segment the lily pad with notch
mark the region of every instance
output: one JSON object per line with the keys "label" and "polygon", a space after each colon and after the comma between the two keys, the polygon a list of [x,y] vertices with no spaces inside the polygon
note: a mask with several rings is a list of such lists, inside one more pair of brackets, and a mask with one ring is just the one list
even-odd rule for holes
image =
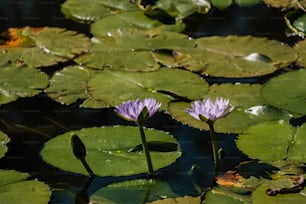
{"label": "lily pad with notch", "polygon": [[38,94],[43,91],[43,89],[47,87],[49,82],[48,81],[48,76],[44,73],[37,69],[32,68],[28,67],[18,67],[4,66],[0,68],[0,104],[8,103],[18,99],[22,97],[31,97]]}
{"label": "lily pad with notch", "polygon": [[[123,176],[144,173],[147,171],[147,165],[144,153],[141,151],[128,151],[132,148],[134,148],[141,144],[141,141],[137,127],[121,126],[115,126],[113,127],[98,127],[88,128],[67,132],[54,138],[47,142],[41,152],[41,154],[44,160],[52,165],[67,171],[88,175],[88,173],[79,160],[74,155],[70,146],[71,135],[74,134],[78,136],[82,141],[87,149],[86,160],[95,175],[104,176]],[[146,137],[148,142],[157,141],[160,143],[166,143],[177,144],[177,148],[166,151],[151,151],[150,153],[154,170],[166,167],[173,163],[181,156],[181,153],[178,142],[170,135],[164,132],[151,129],[145,129]]]}
{"label": "lily pad with notch", "polygon": [[197,75],[183,70],[164,68],[153,72],[137,73],[117,71],[105,71],[101,72],[90,79],[87,86],[89,95],[93,98],[111,106],[119,105],[121,102],[138,98],[142,99],[147,98],[155,98],[157,101],[162,102],[162,109],[166,110],[168,102],[174,99],[187,99],[192,100],[199,99],[203,94],[207,92],[208,84]]}
{"label": "lily pad with notch", "polygon": [[[214,101],[216,97],[221,97],[229,99],[231,104],[235,106],[234,110],[224,118],[218,119],[215,123],[215,131],[220,132],[240,133],[250,126],[267,120],[272,120],[280,118],[283,118],[287,120],[290,118],[289,114],[283,112],[270,106],[266,105],[263,99],[260,94],[261,85],[239,84],[223,84],[219,85],[214,85],[210,86],[207,94],[201,97],[213,99]],[[187,102],[171,102],[168,108],[168,112],[177,120],[181,122],[190,126],[204,130],[209,130],[208,126],[205,122],[197,120],[190,116],[185,110],[186,108],[190,108],[191,104]]]}
{"label": "lily pad with notch", "polygon": [[1,42],[0,49],[0,65],[5,65],[9,64],[13,66],[27,65],[31,67],[44,67],[54,65],[59,62],[64,62],[71,59],[76,56],[89,50],[91,45],[89,39],[85,35],[77,33],[77,32],[54,27],[42,27],[40,28],[24,27],[22,28],[11,28],[6,32],[2,33],[2,37],[6,39]]}

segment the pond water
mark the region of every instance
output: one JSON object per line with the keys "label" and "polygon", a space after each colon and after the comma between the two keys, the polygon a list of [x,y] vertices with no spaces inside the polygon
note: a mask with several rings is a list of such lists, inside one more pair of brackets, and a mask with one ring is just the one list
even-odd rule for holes
{"label": "pond water", "polygon": [[[0,169],[13,169],[23,172],[28,172],[35,178],[48,184],[53,190],[50,203],[70,203],[72,199],[63,192],[56,191],[58,189],[65,189],[77,194],[86,184],[88,177],[63,171],[44,162],[39,153],[45,142],[56,135],[72,130],[80,129],[85,127],[123,125],[134,125],[119,118],[114,114],[113,109],[94,109],[78,108],[79,103],[68,106],[57,103],[44,94],[28,98],[22,98],[10,103],[0,106],[0,129],[12,138],[8,145],[9,149],[4,158],[0,159]],[[211,156],[211,149],[208,132],[189,127],[174,120],[167,114],[162,112],[157,114],[146,123],[146,127],[152,127],[169,132],[178,140],[184,153],[176,163],[165,169],[160,170],[158,177],[168,182],[175,192],[181,195],[199,195],[194,182],[202,189],[208,188],[213,180],[213,164]],[[250,35],[264,37],[281,41],[291,45],[297,41],[298,37],[287,37],[281,10],[270,8],[264,5],[258,5],[244,9],[234,5],[224,11],[214,10],[208,15],[195,15],[185,20],[187,26],[185,32],[193,38],[214,35]],[[0,30],[4,31],[11,27],[19,27],[26,26],[39,27],[44,26],[65,28],[89,35],[89,26],[74,22],[64,17],[60,11],[60,6],[64,1],[38,0],[24,1],[0,0]],[[221,163],[220,173],[224,173],[248,158],[236,148],[235,142],[236,134],[217,134],[218,145],[224,149],[225,156]],[[91,194],[103,186],[111,182],[124,180],[124,177],[109,177],[105,178],[96,178],[87,190]],[[211,84],[219,81],[214,78],[207,77],[207,81]],[[256,81],[257,79],[245,79],[241,82]],[[68,62],[57,66],[65,66],[71,62]],[[47,71],[51,75],[53,71]],[[262,78],[257,81],[262,82]]]}

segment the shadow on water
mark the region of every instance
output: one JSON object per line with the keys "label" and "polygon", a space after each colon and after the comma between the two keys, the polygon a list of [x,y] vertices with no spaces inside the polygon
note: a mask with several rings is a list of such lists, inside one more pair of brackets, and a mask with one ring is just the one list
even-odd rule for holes
{"label": "shadow on water", "polygon": [[[0,129],[12,138],[8,145],[9,149],[4,158],[0,159],[0,169],[15,169],[19,171],[28,172],[34,177],[49,184],[53,190],[52,203],[56,203],[70,198],[65,193],[57,191],[57,189],[65,189],[69,192],[78,193],[85,186],[88,194],[92,194],[103,186],[109,183],[126,179],[126,177],[118,178],[95,178],[89,182],[88,177],[66,172],[51,166],[42,161],[39,152],[45,142],[55,136],[70,130],[96,126],[125,125],[134,125],[120,119],[114,114],[112,109],[88,109],[78,108],[78,104],[65,106],[55,102],[43,94],[30,98],[20,99],[14,102],[0,106]],[[175,121],[168,115],[164,113],[157,113],[145,126],[167,131],[179,141],[184,155],[174,164],[164,169],[160,170],[157,177],[167,182],[179,194],[199,195],[196,186],[202,189],[211,186],[213,166],[211,155],[211,146],[209,142],[209,133],[185,126]],[[193,37],[216,35],[244,35],[263,36],[292,44],[294,38],[286,38],[285,30],[281,12],[263,5],[247,8],[240,8],[234,5],[223,11],[215,10],[206,16],[200,15],[193,15],[186,19],[187,24],[186,33]],[[60,5],[65,1],[38,0],[24,1],[0,0],[0,32],[10,27],[33,26],[48,26],[61,27],[77,31],[89,35],[89,26],[77,23],[65,18],[60,11]],[[220,171],[224,172],[232,168],[247,157],[241,154],[237,149],[234,142],[236,135],[217,134],[218,142],[225,152],[225,157],[221,164]]]}

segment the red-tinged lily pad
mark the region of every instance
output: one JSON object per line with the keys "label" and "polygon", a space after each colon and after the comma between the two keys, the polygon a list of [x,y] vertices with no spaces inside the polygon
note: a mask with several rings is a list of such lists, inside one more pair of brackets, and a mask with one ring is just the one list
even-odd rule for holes
{"label": "red-tinged lily pad", "polygon": [[35,204],[39,204],[48,203],[51,195],[51,192],[49,188],[45,183],[35,180],[26,180],[31,175],[24,173],[18,172],[14,170],[0,170],[0,175],[1,179],[0,186],[0,191],[1,203],[10,204],[30,204],[28,203]]}
{"label": "red-tinged lily pad", "polygon": [[49,83],[48,76],[44,73],[37,69],[26,67],[15,67],[5,66],[0,68],[0,104],[4,104],[16,100],[21,97],[30,97],[38,94],[43,91],[43,89],[47,87]]}
{"label": "red-tinged lily pad", "polygon": [[60,28],[45,27],[39,28],[24,27],[22,28],[11,28],[6,32],[2,33],[2,36],[7,39],[0,42],[0,65],[5,65],[9,64],[13,66],[27,65],[31,67],[41,67],[53,65],[57,63],[66,61],[84,52],[88,51],[91,45],[89,39],[85,35],[76,33],[75,31],[71,31]]}

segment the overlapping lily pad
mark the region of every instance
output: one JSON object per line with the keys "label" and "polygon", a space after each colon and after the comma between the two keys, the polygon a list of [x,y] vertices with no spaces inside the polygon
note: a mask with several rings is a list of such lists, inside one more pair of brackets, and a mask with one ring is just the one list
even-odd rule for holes
{"label": "overlapping lily pad", "polygon": [[9,141],[10,140],[7,136],[6,134],[1,131],[0,132],[0,158],[4,156],[7,151],[7,149],[8,149],[6,145]]}
{"label": "overlapping lily pad", "polygon": [[35,95],[39,93],[48,86],[48,76],[37,69],[26,67],[12,67],[9,66],[5,67],[0,67],[0,104],[8,103],[17,99],[20,97],[30,97]]}
{"label": "overlapping lily pad", "polygon": [[109,0],[97,0],[89,2],[81,0],[68,0],[63,3],[61,7],[61,11],[64,13],[67,18],[70,18],[79,22],[85,23],[89,23],[97,20],[103,17],[113,14],[130,11],[138,10],[137,4],[136,3],[132,3],[132,1],[120,0],[115,1]]}
{"label": "overlapping lily pad", "polygon": [[306,40],[304,40],[299,42],[295,45],[294,49],[295,48],[298,52],[299,54],[298,61],[297,59],[298,64],[304,67],[305,69],[306,67]]}
{"label": "overlapping lily pad", "polygon": [[263,161],[274,161],[286,159],[297,162],[306,162],[306,151],[304,147],[306,143],[306,137],[305,139],[306,129],[306,125],[299,127],[294,128],[288,123],[282,120],[278,121],[267,121],[250,127],[244,132],[240,134],[236,142],[238,148],[250,157],[259,159]]}
{"label": "overlapping lily pad", "polygon": [[306,72],[305,68],[300,70],[294,71],[283,74],[273,78],[265,84],[262,90],[262,95],[267,102],[273,106],[289,111],[300,114],[306,114],[306,88],[305,90],[306,82]]}
{"label": "overlapping lily pad", "polygon": [[65,30],[61,28],[49,27],[35,28],[25,27],[23,28],[10,28],[7,32],[2,34],[7,40],[1,42],[0,49],[0,65],[10,64],[15,66],[26,65],[33,67],[40,67],[53,65],[59,62],[63,62],[72,58],[79,54],[87,51],[90,47],[90,42],[88,38],[82,34],[79,34],[74,31]]}
{"label": "overlapping lily pad", "polygon": [[50,198],[51,192],[47,185],[42,182],[35,180],[26,180],[29,176],[29,174],[25,173],[18,172],[13,170],[0,170],[1,181],[0,184],[0,189],[1,203],[10,204],[29,204],[27,203],[36,204],[43,204],[48,203]]}
{"label": "overlapping lily pad", "polygon": [[175,55],[167,60],[164,58],[160,61],[163,63],[174,66],[182,66],[189,70],[212,76],[221,77],[239,78],[240,77],[252,77],[265,75],[285,67],[296,60],[298,56],[294,49],[280,42],[263,38],[247,36],[228,36],[224,37],[216,36],[206,37],[197,39],[196,42],[197,46],[193,49],[177,49]]}
{"label": "overlapping lily pad", "polygon": [[77,66],[69,66],[55,73],[51,79],[50,78],[50,83],[49,87],[45,90],[48,95],[54,100],[65,105],[69,105],[78,101],[79,100],[84,100],[81,106],[84,107],[101,108],[106,107],[106,104],[95,100],[89,96],[86,89],[88,80],[96,73],[94,70],[89,69],[85,67]]}
{"label": "overlapping lily pad", "polygon": [[120,104],[123,101],[132,100],[138,98],[142,99],[152,97],[157,99],[155,100],[162,102],[162,108],[166,109],[168,101],[177,98],[187,98],[191,100],[198,99],[207,92],[208,84],[198,76],[190,72],[176,69],[163,68],[155,72],[137,73],[114,71],[104,71],[96,75],[91,79],[89,81],[87,86],[90,96],[112,106]]}
{"label": "overlapping lily pad", "polygon": [[[271,120],[281,118],[290,118],[287,114],[280,111],[276,109],[266,105],[263,99],[260,94],[261,85],[237,84],[236,85],[230,84],[224,84],[220,85],[214,85],[209,88],[208,94],[201,96],[205,98],[209,98],[213,100],[217,97],[222,97],[230,99],[230,104],[235,106],[235,110],[225,117],[220,119],[215,122],[215,130],[218,132],[226,132],[237,133],[241,132],[251,125],[267,120]],[[193,127],[205,130],[209,130],[208,126],[205,122],[196,120],[188,114],[185,110],[185,108],[190,108],[192,104],[185,102],[171,102],[168,108],[168,112],[177,120],[185,124],[187,124]]]}
{"label": "overlapping lily pad", "polygon": [[[55,166],[68,171],[88,175],[88,174],[80,161],[74,156],[70,145],[71,135],[74,134],[78,135],[85,145],[87,150],[86,161],[95,174],[101,176],[120,176],[137,174],[147,172],[147,164],[143,151],[128,151],[131,149],[136,147],[141,144],[138,127],[118,126],[113,127],[97,127],[78,130],[65,133],[54,138],[47,142],[42,150],[41,155],[45,161]],[[152,151],[150,152],[154,170],[160,169],[169,165],[176,161],[181,155],[177,141],[170,135],[164,132],[151,129],[146,129],[145,131],[148,143],[156,141],[160,144],[165,143],[177,144],[177,148],[161,151]]]}
{"label": "overlapping lily pad", "polygon": [[291,31],[293,35],[297,35],[303,38],[304,38],[306,31],[306,15],[304,11],[296,10],[298,11],[291,11],[287,12],[284,18],[285,18],[285,20],[286,24]]}
{"label": "overlapping lily pad", "polygon": [[153,71],[160,68],[160,65],[152,53],[161,50],[169,50],[169,52],[174,49],[185,47],[186,48],[192,48],[194,45],[194,41],[187,36],[179,33],[156,30],[143,31],[132,29],[127,30],[119,30],[107,36],[93,39],[93,46],[89,53],[83,55],[76,59],[77,63],[96,69],[103,69],[108,68],[114,70],[118,69],[130,71]]}
{"label": "overlapping lily pad", "polygon": [[147,203],[151,201],[157,200],[161,195],[169,197],[177,197],[178,195],[172,191],[171,187],[166,183],[161,181],[155,180],[140,179],[136,180],[133,180],[114,183],[102,188],[89,198],[94,203],[114,203],[112,204],[119,203]]}
{"label": "overlapping lily pad", "polygon": [[185,26],[181,23],[171,24],[168,25],[164,24],[157,20],[152,19],[146,16],[143,12],[139,11],[136,11],[132,12],[123,13],[115,15],[110,15],[101,19],[97,21],[91,25],[91,32],[93,35],[98,37],[101,36],[109,35],[115,32],[120,31],[124,33],[128,32],[124,30],[130,29],[149,30],[153,29],[162,30],[166,30],[179,32],[183,31],[184,27]]}

